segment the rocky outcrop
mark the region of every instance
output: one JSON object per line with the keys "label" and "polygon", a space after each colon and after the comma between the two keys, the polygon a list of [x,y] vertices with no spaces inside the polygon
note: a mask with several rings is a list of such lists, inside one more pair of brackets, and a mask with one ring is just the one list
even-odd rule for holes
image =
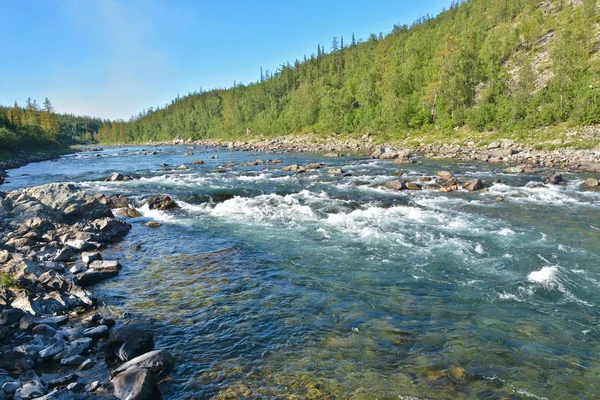
{"label": "rocky outcrop", "polygon": [[176,202],[167,195],[160,194],[158,195],[154,195],[147,197],[144,199],[146,203],[150,209],[165,210],[170,210],[179,208]]}

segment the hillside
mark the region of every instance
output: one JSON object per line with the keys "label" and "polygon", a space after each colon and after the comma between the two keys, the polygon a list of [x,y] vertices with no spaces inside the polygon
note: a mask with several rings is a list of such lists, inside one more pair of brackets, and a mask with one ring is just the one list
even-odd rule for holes
{"label": "hillside", "polygon": [[[600,3],[593,0],[471,0],[454,4],[435,18],[425,17],[410,26],[397,26],[387,35],[371,35],[366,42],[334,38],[329,53],[319,45],[316,53],[292,64],[284,64],[273,74],[267,73],[256,83],[197,93],[173,100],[168,106],[143,112],[128,122],[114,122],[101,128],[96,137],[100,142],[128,142],[182,138],[230,138],[262,135],[269,137],[303,132],[351,134],[371,133],[382,140],[403,140],[411,135],[421,140],[438,135],[445,137],[459,136],[461,132],[493,132],[508,136],[525,136],[539,128],[551,133],[600,123],[600,33],[598,12]],[[590,145],[588,138],[580,137],[578,146]]]}

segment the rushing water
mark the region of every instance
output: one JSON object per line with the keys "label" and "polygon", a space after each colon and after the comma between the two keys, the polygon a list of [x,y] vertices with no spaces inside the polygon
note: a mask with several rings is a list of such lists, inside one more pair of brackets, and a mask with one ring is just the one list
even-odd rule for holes
{"label": "rushing water", "polygon": [[[84,153],[14,169],[4,190],[56,181],[72,181],[93,192],[122,193],[135,201],[148,194],[167,193],[177,200],[182,209],[164,213],[140,207],[143,217],[130,220],[134,227],[124,241],[105,251],[105,258],[119,258],[125,268],[119,276],[92,289],[108,304],[136,315],[155,318],[157,345],[173,353],[178,362],[170,381],[162,385],[166,398],[323,398],[350,399],[469,398],[556,399],[600,397],[600,216],[600,192],[582,189],[583,176],[565,174],[566,186],[539,185],[543,176],[503,174],[505,166],[443,162],[423,159],[420,165],[397,166],[388,161],[375,161],[357,157],[329,159],[313,155],[253,154],[196,148],[193,156],[184,157],[185,147],[159,147],[157,156],[144,155],[141,148],[116,148],[94,153]],[[392,192],[376,187],[400,169],[410,178],[429,176],[443,168],[460,178],[502,179],[487,191],[444,193],[436,191]],[[318,162],[341,167],[352,176],[330,177],[326,168],[298,175],[280,170],[284,164]],[[225,165],[257,159],[283,159],[283,164],[246,167]],[[206,162],[184,171],[164,171],[159,162],[175,166],[198,159]],[[101,182],[113,170],[134,175],[137,179],[125,182]],[[158,230],[142,226],[150,219],[164,223]]]}

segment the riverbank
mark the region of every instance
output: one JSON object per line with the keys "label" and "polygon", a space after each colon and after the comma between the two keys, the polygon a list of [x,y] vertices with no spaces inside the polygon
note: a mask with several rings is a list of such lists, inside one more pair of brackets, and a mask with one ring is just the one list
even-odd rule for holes
{"label": "riverbank", "polygon": [[74,147],[57,147],[40,150],[25,150],[18,152],[12,152],[8,153],[4,151],[0,151],[0,177],[8,177],[6,170],[20,167],[33,162],[37,162],[56,159],[56,158],[67,154],[71,154],[77,151]]}
{"label": "riverbank", "polygon": [[155,350],[152,337],[145,328],[146,322],[112,314],[101,306],[87,287],[118,274],[122,267],[118,260],[103,260],[102,253],[110,244],[121,240],[131,230],[131,224],[115,219],[111,210],[127,201],[120,197],[93,196],[70,184],[57,183],[0,193],[0,358],[0,399],[27,399],[40,397],[45,399],[98,398],[129,398],[154,398],[160,395],[156,383],[174,364],[173,357],[161,350]]}

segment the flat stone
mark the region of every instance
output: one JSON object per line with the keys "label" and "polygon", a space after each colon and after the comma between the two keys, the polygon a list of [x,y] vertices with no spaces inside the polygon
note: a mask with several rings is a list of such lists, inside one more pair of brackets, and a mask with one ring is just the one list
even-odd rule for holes
{"label": "flat stone", "polygon": [[154,228],[158,228],[158,227],[162,226],[162,224],[156,221],[149,221],[144,224],[144,225],[148,227]]}
{"label": "flat stone", "polygon": [[167,372],[173,368],[175,361],[173,357],[167,352],[163,350],[154,350],[132,359],[123,364],[113,371],[112,375],[114,375],[132,368],[144,368],[150,370],[151,373],[157,376]]}
{"label": "flat stone", "polygon": [[21,387],[21,383],[18,381],[13,381],[11,382],[5,382],[2,386],[2,391],[7,394],[13,394]]}
{"label": "flat stone", "polygon": [[80,239],[76,239],[78,240],[71,240],[66,242],[65,244],[72,249],[78,251],[78,252],[94,250],[98,247],[96,245],[87,241]]}
{"label": "flat stone", "polygon": [[77,356],[73,356],[65,358],[60,361],[60,365],[63,366],[78,366],[82,364],[86,359],[82,356],[80,355],[75,355]]}
{"label": "flat stone", "polygon": [[83,252],[81,253],[82,261],[85,265],[89,265],[91,263],[95,261],[101,261],[102,257],[100,252],[94,251],[96,252]]}
{"label": "flat stone", "polygon": [[96,361],[92,359],[87,359],[79,366],[79,370],[87,370],[92,368],[96,363]]}
{"label": "flat stone", "polygon": [[92,338],[96,338],[105,337],[109,336],[109,328],[105,325],[99,325],[99,326],[87,329],[83,332],[84,337]]}
{"label": "flat stone", "polygon": [[137,400],[160,398],[160,394],[157,387],[151,372],[146,369],[140,368],[132,368],[113,377],[111,381],[114,388],[114,394],[118,399]]}
{"label": "flat stone", "polygon": [[60,353],[65,350],[65,344],[64,340],[61,339],[52,345],[47,347],[39,352],[39,357],[43,359],[49,358],[54,356],[59,353]]}

